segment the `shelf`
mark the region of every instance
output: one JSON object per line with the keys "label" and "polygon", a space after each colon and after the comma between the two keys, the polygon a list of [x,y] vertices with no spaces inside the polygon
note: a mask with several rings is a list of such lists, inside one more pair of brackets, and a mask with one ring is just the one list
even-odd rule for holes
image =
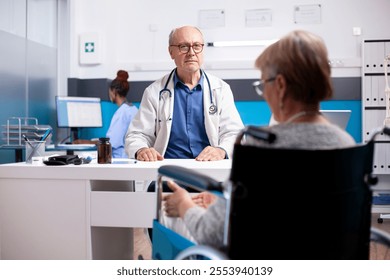
{"label": "shelf", "polygon": [[27,117],[11,117],[7,119],[7,124],[2,126],[3,129],[2,134],[3,135],[2,140],[4,144],[0,146],[2,147],[6,146],[10,148],[15,147],[24,147],[25,141],[23,135],[25,135],[28,139],[32,141],[36,140],[40,140],[47,130],[52,128],[50,125],[39,125],[37,118]]}

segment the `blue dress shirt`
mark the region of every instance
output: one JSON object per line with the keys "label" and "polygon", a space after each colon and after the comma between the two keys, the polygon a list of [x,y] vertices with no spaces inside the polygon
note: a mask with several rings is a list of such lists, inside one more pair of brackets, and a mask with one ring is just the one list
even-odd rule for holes
{"label": "blue dress shirt", "polygon": [[210,145],[206,132],[204,122],[203,97],[203,91],[202,86],[204,77],[203,74],[198,84],[191,90],[185,84],[181,82],[175,74],[173,80],[175,85],[174,90],[175,96],[171,132],[167,149],[164,156],[166,158],[196,158],[205,147]]}

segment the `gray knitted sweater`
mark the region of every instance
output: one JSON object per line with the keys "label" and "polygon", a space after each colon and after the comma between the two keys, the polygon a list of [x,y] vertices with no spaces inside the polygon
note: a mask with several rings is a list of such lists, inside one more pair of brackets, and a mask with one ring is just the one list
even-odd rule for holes
{"label": "gray knitted sweater", "polygon": [[[325,124],[301,123],[295,123],[293,124],[281,124],[265,128],[277,134],[277,139],[275,143],[269,144],[252,139],[247,139],[246,144],[259,146],[282,147],[288,147],[300,149],[328,149],[342,147],[352,146],[356,144],[353,138],[346,132],[337,126]],[[223,228],[225,220],[225,200],[219,197],[214,204],[210,205],[207,210],[200,207],[194,207],[188,210],[183,219],[185,224],[192,235],[199,244],[207,244],[216,247],[222,246],[223,242]]]}

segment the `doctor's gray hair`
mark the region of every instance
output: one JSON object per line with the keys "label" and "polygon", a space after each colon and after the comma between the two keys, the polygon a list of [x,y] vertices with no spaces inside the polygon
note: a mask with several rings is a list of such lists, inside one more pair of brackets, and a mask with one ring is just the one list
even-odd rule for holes
{"label": "doctor's gray hair", "polygon": [[178,27],[173,29],[172,30],[169,35],[169,45],[171,45],[175,43],[174,40],[175,35],[176,31],[184,27],[191,27],[195,29],[201,34],[201,35],[203,39],[203,34],[201,30],[198,27],[194,26],[180,26],[182,27]]}

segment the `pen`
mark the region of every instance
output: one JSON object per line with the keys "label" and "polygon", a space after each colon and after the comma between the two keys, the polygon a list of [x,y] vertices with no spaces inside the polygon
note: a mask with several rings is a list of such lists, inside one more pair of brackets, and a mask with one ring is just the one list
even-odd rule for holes
{"label": "pen", "polygon": [[23,134],[22,136],[24,139],[26,143],[28,143],[29,146],[33,148],[32,144],[31,144],[29,139],[28,139],[26,135]]}
{"label": "pen", "polygon": [[41,137],[40,141],[45,141],[49,135],[50,135],[52,130],[50,128],[46,130],[45,134]]}

